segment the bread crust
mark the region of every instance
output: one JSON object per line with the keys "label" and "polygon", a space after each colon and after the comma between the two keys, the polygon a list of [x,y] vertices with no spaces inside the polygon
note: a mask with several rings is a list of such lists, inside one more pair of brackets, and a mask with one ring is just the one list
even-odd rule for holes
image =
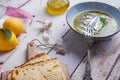
{"label": "bread crust", "polygon": [[[37,58],[45,57],[45,59],[50,59],[50,57],[44,52],[42,53],[40,53],[30,58],[27,62],[22,64],[23,65],[17,66],[14,68],[22,66],[26,66],[26,65],[31,63],[31,61],[33,61]],[[10,72],[9,73],[7,76],[8,76],[8,80],[11,80],[12,79],[13,71],[13,70]],[[10,77],[11,75],[11,79]],[[43,59],[43,61],[44,61],[44,60]],[[39,61],[38,60],[38,62],[39,62]]]}
{"label": "bread crust", "polygon": [[[44,80],[42,79],[43,77],[43,75],[47,75],[48,76],[44,79],[48,79],[50,77],[52,77],[53,79],[54,80],[55,80],[55,76],[56,74],[56,80],[58,77],[58,80],[63,80],[61,79],[66,80],[65,75],[61,67],[57,58],[53,58],[51,59],[47,59],[44,61],[37,62],[25,65],[26,66],[20,66],[15,68],[13,72],[12,79],[13,80],[17,80],[21,78],[21,76],[24,76],[26,80],[29,76],[29,79],[31,79],[30,76],[31,78],[30,74],[34,75],[32,74],[36,73],[38,73],[39,76],[38,76],[34,79],[33,80],[39,79],[37,78],[40,77],[42,78],[40,79]],[[50,71],[51,72],[48,71],[49,69]],[[37,72],[36,71],[37,68]],[[45,68],[45,72],[44,70]],[[54,76],[54,78],[53,77],[52,76]],[[54,72],[55,70],[55,73]],[[50,79],[51,80],[51,78]]]}
{"label": "bread crust", "polygon": [[30,58],[27,62],[28,62],[38,57],[39,57],[47,55],[44,51],[43,53],[40,53]]}
{"label": "bread crust", "polygon": [[36,64],[44,64],[42,63],[47,62],[53,60],[59,61],[58,60],[57,58],[50,58],[52,59],[48,59],[37,62],[28,64],[23,65],[19,66],[16,66],[15,69],[18,68],[24,68],[26,66],[32,66]]}
{"label": "bread crust", "polygon": [[[47,61],[49,64],[49,61],[55,60],[53,61],[58,62],[58,58],[50,58],[47,54],[43,52],[43,53],[38,54],[31,58],[25,63],[19,66],[15,67],[15,69],[8,74],[8,78],[10,78],[7,80],[16,80],[13,75],[13,72],[14,74],[16,69],[21,69],[28,66],[29,67],[30,66],[39,65],[37,64],[42,65],[44,65],[45,62],[47,65]],[[67,67],[65,64],[58,63],[60,64],[57,66],[61,66],[61,68],[63,72],[65,75],[66,80],[70,80],[70,78]],[[36,62],[35,59],[36,59],[40,60]],[[41,59],[39,58],[43,57],[43,59]],[[32,63],[31,64],[31,62],[32,62]],[[9,77],[10,76],[12,77]]]}
{"label": "bread crust", "polygon": [[40,53],[32,57],[25,63],[24,63],[21,65],[19,66],[24,66],[29,63],[33,60],[37,58],[39,58],[43,56],[46,56],[49,58],[51,57],[47,56],[47,54],[44,52],[42,53]]}

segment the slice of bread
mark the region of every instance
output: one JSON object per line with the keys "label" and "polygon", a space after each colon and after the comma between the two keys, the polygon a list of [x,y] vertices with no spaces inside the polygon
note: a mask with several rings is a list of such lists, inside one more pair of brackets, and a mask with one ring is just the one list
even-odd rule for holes
{"label": "slice of bread", "polygon": [[52,59],[45,53],[41,53],[39,54],[38,54],[29,59],[27,62],[22,65],[22,66],[26,66],[25,65],[37,62],[46,60],[47,59]]}
{"label": "slice of bread", "polygon": [[12,80],[66,80],[65,75],[61,67],[57,58],[54,58],[50,59],[46,59],[45,61],[35,62],[37,63],[28,64],[24,66],[20,66],[16,67],[13,71],[12,78]]}
{"label": "slice of bread", "polygon": [[[13,70],[10,71],[7,71],[2,73],[2,80],[12,80],[12,76],[11,78],[12,74],[11,74]],[[70,80],[70,78],[68,70],[67,65],[63,63],[60,63],[60,64],[62,68],[64,73],[65,73],[66,79],[66,80]]]}
{"label": "slice of bread", "polygon": [[[52,59],[45,53],[41,53],[36,55],[30,59],[25,63],[20,66],[24,66],[28,64],[35,63],[41,61],[43,61],[47,59]],[[7,77],[8,75],[8,80],[13,80],[11,79],[12,75],[12,71],[9,73],[8,73]]]}

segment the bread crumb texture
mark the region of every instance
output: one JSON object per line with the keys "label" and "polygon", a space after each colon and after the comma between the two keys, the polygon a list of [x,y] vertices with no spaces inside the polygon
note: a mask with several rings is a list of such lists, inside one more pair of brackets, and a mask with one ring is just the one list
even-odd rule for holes
{"label": "bread crumb texture", "polygon": [[43,61],[38,62],[29,64],[24,65],[26,66],[22,66],[16,67],[13,71],[12,76],[12,80],[66,80],[65,77],[65,75],[61,67],[57,58],[53,58],[51,59],[47,59]]}

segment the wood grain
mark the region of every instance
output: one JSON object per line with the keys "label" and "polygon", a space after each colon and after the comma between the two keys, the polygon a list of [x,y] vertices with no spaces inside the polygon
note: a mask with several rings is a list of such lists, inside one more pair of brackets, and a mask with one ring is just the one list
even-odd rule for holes
{"label": "wood grain", "polygon": [[[38,39],[43,42],[45,41],[42,38],[41,34],[38,34],[42,25],[36,22],[36,20],[40,20],[47,19],[51,20],[53,24],[52,25],[51,29],[49,29],[53,32],[50,34],[52,42],[56,44],[64,46],[64,48],[68,49],[68,52],[64,56],[57,54],[56,53],[54,49],[45,49],[39,48],[38,52],[49,52],[48,56],[60,58],[59,59],[60,61],[65,63],[66,64],[67,64],[71,77],[72,80],[82,80],[84,72],[85,64],[85,57],[87,49],[87,44],[85,40],[80,36],[71,30],[70,29],[66,22],[65,17],[66,17],[66,13],[63,14],[58,16],[52,16],[46,13],[46,1],[48,0],[26,0],[28,2],[24,4],[20,4],[25,1],[25,0],[21,1],[19,0],[17,2],[13,3],[11,3],[15,1],[13,0],[9,0],[12,1],[4,5],[12,5],[20,8],[33,15],[34,15],[34,18],[32,23],[29,29],[29,31],[25,39],[22,43],[20,48],[6,61],[7,62],[3,64],[4,71],[10,70],[11,69],[15,66],[19,65],[23,63],[27,60],[26,57],[26,49],[27,43],[28,43],[33,39]],[[120,54],[119,51],[120,53],[120,33],[115,36],[114,36],[112,40],[104,42],[97,42],[93,48],[92,49],[91,61],[92,67],[92,74],[93,80],[106,80],[108,77],[108,80],[119,80],[120,74],[118,71],[119,71],[119,67],[120,63],[118,62],[120,61],[118,58],[117,63],[116,60]],[[69,0],[70,2],[70,6],[69,8],[74,5],[83,2],[90,1],[94,1],[103,2],[111,5],[116,7],[117,9],[120,5],[120,0],[97,0]]]}
{"label": "wood grain", "polygon": [[120,80],[120,55],[119,53],[118,59],[117,59],[114,67],[112,71],[108,77],[108,79],[106,80]]}
{"label": "wood grain", "polygon": [[15,7],[20,7],[30,1],[31,0],[1,0],[0,3],[0,5],[8,6]]}
{"label": "wood grain", "polygon": [[[115,62],[117,58],[120,54],[120,33],[116,35],[115,35],[112,40],[103,42],[97,42],[92,49],[91,61],[92,69],[92,76],[94,80],[106,80],[107,77],[109,73],[112,68],[112,67]],[[72,76],[72,80],[79,80],[83,77],[83,73],[80,72],[83,72],[82,70],[84,70],[83,67],[84,67],[84,63],[80,64],[80,65]],[[81,75],[82,76],[75,77],[80,73]],[[120,72],[118,71],[117,71],[116,74]]]}
{"label": "wood grain", "polygon": [[83,39],[85,38],[83,38],[77,33],[71,30],[67,35],[66,33],[66,35],[63,39],[63,43],[60,45],[64,46],[65,49],[67,49],[67,53],[63,56],[63,55],[56,54],[55,50],[53,50],[47,55],[50,55],[51,57],[55,57],[54,56],[59,58],[61,62],[63,62],[68,65],[68,67],[70,74],[71,75],[78,65],[85,55],[86,52],[88,47],[86,41]]}

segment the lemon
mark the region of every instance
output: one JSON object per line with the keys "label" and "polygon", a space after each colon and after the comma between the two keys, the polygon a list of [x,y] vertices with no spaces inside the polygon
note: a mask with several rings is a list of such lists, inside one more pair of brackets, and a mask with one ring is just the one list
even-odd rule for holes
{"label": "lemon", "polygon": [[22,21],[18,18],[9,18],[6,20],[5,21],[3,24],[3,28],[9,29],[10,30],[17,36],[21,34],[24,30],[24,25]]}
{"label": "lemon", "polygon": [[[14,49],[19,43],[19,42],[16,37],[16,36],[13,32],[9,31],[11,32],[11,36],[12,37],[8,38],[5,32],[1,29],[0,30],[0,51],[8,51]],[[4,30],[5,30],[5,29],[4,28]]]}

